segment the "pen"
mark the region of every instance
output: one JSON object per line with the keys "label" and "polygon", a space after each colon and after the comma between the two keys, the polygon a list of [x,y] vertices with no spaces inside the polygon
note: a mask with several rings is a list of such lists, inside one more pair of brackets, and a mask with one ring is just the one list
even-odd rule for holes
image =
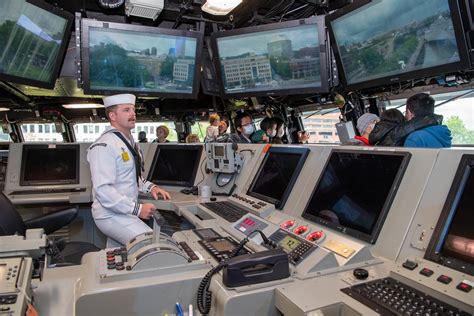
{"label": "pen", "polygon": [[176,307],[177,315],[180,316],[184,316],[184,314],[181,306],[179,302],[176,302]]}

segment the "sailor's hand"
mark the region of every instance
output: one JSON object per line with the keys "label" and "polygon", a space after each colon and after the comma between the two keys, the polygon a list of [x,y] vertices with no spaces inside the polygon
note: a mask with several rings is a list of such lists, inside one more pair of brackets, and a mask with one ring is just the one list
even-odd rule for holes
{"label": "sailor's hand", "polygon": [[153,198],[156,200],[161,196],[164,200],[168,200],[172,198],[171,197],[170,194],[166,191],[162,189],[157,186],[154,186],[150,192]]}
{"label": "sailor's hand", "polygon": [[144,203],[143,205],[142,203],[141,209],[139,215],[140,218],[145,219],[150,219],[153,215],[153,213],[155,210],[156,209],[154,205],[150,203]]}

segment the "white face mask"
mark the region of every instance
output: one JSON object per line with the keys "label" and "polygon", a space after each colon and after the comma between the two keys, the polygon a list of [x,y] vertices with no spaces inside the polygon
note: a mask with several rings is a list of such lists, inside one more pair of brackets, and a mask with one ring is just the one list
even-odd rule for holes
{"label": "white face mask", "polygon": [[275,137],[276,135],[276,130],[273,130],[271,134],[268,136],[272,137]]}
{"label": "white face mask", "polygon": [[249,125],[247,125],[243,127],[243,133],[247,135],[252,135],[250,134],[254,133],[255,129],[253,125],[251,124]]}
{"label": "white face mask", "polygon": [[280,129],[277,134],[277,137],[281,138],[282,137],[283,137],[285,133],[283,129]]}

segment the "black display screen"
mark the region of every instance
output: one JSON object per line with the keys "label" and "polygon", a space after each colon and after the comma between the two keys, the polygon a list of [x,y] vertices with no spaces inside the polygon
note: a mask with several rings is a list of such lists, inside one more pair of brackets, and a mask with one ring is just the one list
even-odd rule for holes
{"label": "black display screen", "polygon": [[309,151],[307,148],[295,148],[271,147],[266,154],[262,163],[247,193],[248,195],[253,196],[268,202],[274,204],[276,208],[283,208],[286,201],[303,166]]}
{"label": "black display screen", "polygon": [[381,152],[343,151],[333,150],[329,158],[303,214],[303,217],[316,222],[339,230],[352,236],[374,243],[379,233],[397,190],[409,160],[410,154],[399,152],[395,153]]}
{"label": "black display screen", "polygon": [[32,0],[16,0],[12,1],[0,1],[0,78],[8,81],[47,88],[53,88],[59,71],[66,46],[70,34],[69,32],[73,19],[72,15],[42,1]]}
{"label": "black display screen", "polygon": [[159,145],[155,153],[154,159],[148,176],[148,180],[157,184],[175,186],[184,186],[188,187],[193,186],[201,157],[202,147],[201,145]]}
{"label": "black display screen", "polygon": [[452,186],[428,249],[426,257],[428,259],[466,273],[470,275],[474,275],[474,232],[472,225],[474,222],[474,213],[472,209],[474,202],[474,156],[466,156],[462,159]]}
{"label": "black display screen", "polygon": [[79,184],[79,145],[23,145],[22,160],[20,182],[20,186],[45,185],[74,184]]}

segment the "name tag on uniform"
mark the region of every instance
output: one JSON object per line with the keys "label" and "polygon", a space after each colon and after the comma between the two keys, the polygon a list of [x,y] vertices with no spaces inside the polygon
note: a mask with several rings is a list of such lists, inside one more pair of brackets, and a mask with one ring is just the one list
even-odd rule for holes
{"label": "name tag on uniform", "polygon": [[124,151],[123,151],[121,155],[122,156],[122,160],[125,162],[129,161],[130,158],[128,152]]}

